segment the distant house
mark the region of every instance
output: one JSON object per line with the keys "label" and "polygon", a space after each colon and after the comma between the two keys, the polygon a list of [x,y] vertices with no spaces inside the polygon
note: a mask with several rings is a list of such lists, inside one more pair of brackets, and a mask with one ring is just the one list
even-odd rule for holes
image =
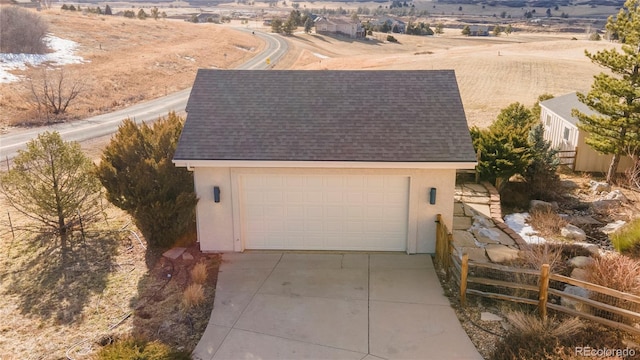
{"label": "distant house", "polygon": [[[575,109],[585,114],[591,115],[597,113],[583,103],[579,101],[575,92],[541,102],[541,121],[545,127],[545,131],[544,135],[545,139],[551,143],[554,148],[565,152],[571,156],[573,151],[576,157],[573,161],[564,159],[563,163],[572,163],[574,171],[599,172],[607,172],[611,161],[612,155],[604,155],[597,152],[585,143],[589,135],[577,127],[578,119],[572,115],[572,110]],[[630,158],[625,156],[621,159],[618,171],[623,172],[631,166],[632,162]]]}
{"label": "distant house", "polygon": [[405,34],[406,30],[406,23],[400,20],[386,17],[382,18],[372,21],[371,23],[377,30],[375,31],[383,31],[382,28],[386,28],[389,29],[389,32]]}
{"label": "distant house", "polygon": [[472,25],[469,27],[470,31],[469,36],[489,36],[489,26],[487,25]]}
{"label": "distant house", "polygon": [[201,13],[196,16],[198,24],[199,23],[205,23],[209,22],[218,23],[220,22],[221,18],[220,14],[210,13]]}
{"label": "distant house", "polygon": [[315,32],[321,34],[328,34],[343,35],[352,38],[364,38],[366,34],[365,30],[360,21],[347,18],[333,18],[317,17],[315,20]]}

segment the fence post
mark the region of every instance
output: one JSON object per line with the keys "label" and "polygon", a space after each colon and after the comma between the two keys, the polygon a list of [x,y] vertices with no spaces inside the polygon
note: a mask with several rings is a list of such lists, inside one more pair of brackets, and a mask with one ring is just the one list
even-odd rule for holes
{"label": "fence post", "polygon": [[578,152],[578,148],[576,145],[575,149],[574,156],[572,164],[572,171],[575,172],[577,159]]}
{"label": "fence post", "polygon": [[541,268],[540,276],[539,293],[539,312],[542,319],[546,321],[547,315],[547,303],[548,297],[549,275],[550,269],[549,264],[543,264]]}
{"label": "fence post", "polygon": [[463,307],[466,305],[466,291],[467,285],[468,265],[469,257],[467,253],[464,253],[462,256],[461,268],[460,291],[460,301]]}
{"label": "fence post", "polygon": [[[476,166],[474,170],[475,170],[475,183],[480,183],[480,175],[477,166]],[[478,149],[476,155],[478,164],[480,163],[481,155],[481,149]]]}
{"label": "fence post", "polygon": [[451,251],[453,244],[453,237],[452,233],[447,233],[446,237],[445,252],[444,250],[445,256],[444,262],[448,270],[451,266],[451,259],[452,251]]}
{"label": "fence post", "polygon": [[436,223],[436,257],[440,267],[446,267],[443,263],[443,247],[444,243],[442,227],[442,216],[441,214],[437,214]]}

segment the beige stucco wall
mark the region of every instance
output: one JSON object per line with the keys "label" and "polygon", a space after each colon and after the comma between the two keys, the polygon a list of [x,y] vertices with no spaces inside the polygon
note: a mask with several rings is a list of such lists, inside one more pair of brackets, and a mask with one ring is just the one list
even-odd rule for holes
{"label": "beige stucco wall", "polygon": [[[595,172],[607,173],[612,159],[612,155],[604,155],[594,150],[586,142],[586,137],[583,132],[580,132],[578,143],[578,151],[576,156],[575,169],[576,171]],[[618,173],[623,173],[633,165],[631,158],[627,156],[621,158],[618,168]]]}
{"label": "beige stucco wall", "polygon": [[[194,167],[195,186],[199,201],[197,207],[197,218],[198,236],[202,252],[223,252],[244,251],[241,222],[242,214],[239,197],[241,183],[240,179],[243,174],[333,174],[337,175],[360,174],[401,175],[410,177],[407,240],[407,253],[435,253],[435,235],[436,227],[435,220],[438,213],[442,214],[448,228],[452,228],[455,169],[338,169],[316,168],[240,168],[218,167]],[[437,200],[435,205],[429,205],[428,190],[433,187],[437,188]],[[213,197],[213,186],[219,186],[221,191],[221,202],[215,203]]]}

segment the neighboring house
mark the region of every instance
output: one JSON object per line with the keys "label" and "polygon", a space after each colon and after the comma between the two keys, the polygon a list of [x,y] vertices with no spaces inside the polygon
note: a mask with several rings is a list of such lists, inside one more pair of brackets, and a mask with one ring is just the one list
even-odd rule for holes
{"label": "neighboring house", "polygon": [[489,26],[487,25],[472,25],[469,27],[470,31],[469,36],[489,36]]}
{"label": "neighboring house", "polygon": [[[197,229],[201,250],[209,252],[236,252],[248,249],[398,251],[410,253],[431,253],[435,252],[436,214],[442,214],[448,227],[452,225],[456,169],[474,169],[476,160],[454,71],[257,71],[200,69],[197,74],[186,109],[188,114],[173,160],[176,166],[186,167],[194,172],[195,188],[199,201],[197,205]],[[399,88],[404,89],[402,97],[393,96]]]}
{"label": "neighboring house", "polygon": [[221,19],[221,18],[220,14],[210,13],[201,13],[197,15],[197,22],[200,23],[205,23],[210,22],[219,23]]}
{"label": "neighboring house", "polygon": [[[611,161],[612,155],[604,155],[599,153],[585,143],[589,135],[577,127],[578,119],[572,115],[572,110],[576,109],[581,112],[589,115],[597,113],[579,100],[575,92],[547,100],[540,103],[541,109],[541,120],[545,127],[544,137],[556,149],[568,152],[575,151],[575,160],[573,160],[573,167],[575,171],[598,172],[607,172]],[[623,172],[632,165],[631,159],[627,157],[623,157],[618,168],[618,172]]]}
{"label": "neighboring house", "polygon": [[323,17],[317,17],[314,21],[316,34],[326,34],[343,35],[352,38],[364,38],[366,35],[365,30],[360,21],[347,18],[333,18],[331,19]]}
{"label": "neighboring house", "polygon": [[377,29],[381,29],[386,23],[386,28],[390,30],[387,32],[400,33],[404,34],[406,31],[406,23],[400,20],[395,19],[386,17],[371,21],[371,24]]}

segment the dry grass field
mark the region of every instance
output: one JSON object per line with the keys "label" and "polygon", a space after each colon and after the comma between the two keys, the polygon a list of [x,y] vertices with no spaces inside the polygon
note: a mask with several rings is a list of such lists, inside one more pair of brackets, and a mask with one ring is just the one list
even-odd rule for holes
{"label": "dry grass field", "polygon": [[[73,118],[80,118],[105,112],[157,97],[189,87],[192,83],[198,68],[231,68],[246,61],[259,51],[264,44],[254,36],[225,27],[208,24],[196,24],[174,20],[142,20],[111,16],[99,16],[52,9],[38,13],[50,24],[50,32],[58,37],[75,41],[79,46],[77,54],[85,59],[85,63],[65,66],[65,74],[86,81],[86,90],[71,107],[68,112]],[[20,83],[0,84],[0,124],[5,126],[30,121],[30,113],[28,83],[24,81]],[[23,76],[36,76],[41,68],[30,68],[13,73]]]}
{"label": "dry grass field", "polygon": [[540,94],[549,93],[558,96],[574,91],[588,91],[594,75],[604,70],[591,63],[584,53],[585,49],[592,52],[617,46],[605,41],[588,41],[585,34],[549,33],[528,33],[520,32],[498,37],[465,37],[456,29],[446,29],[444,36],[430,37],[421,37],[394,34],[400,44],[385,42],[386,35],[376,34],[365,41],[355,41],[322,35],[298,33],[290,39],[295,46],[293,54],[277,67],[314,70],[327,69],[406,70],[427,69],[455,69],[468,120],[470,125],[487,126],[504,107],[513,102],[519,102],[531,106]]}

